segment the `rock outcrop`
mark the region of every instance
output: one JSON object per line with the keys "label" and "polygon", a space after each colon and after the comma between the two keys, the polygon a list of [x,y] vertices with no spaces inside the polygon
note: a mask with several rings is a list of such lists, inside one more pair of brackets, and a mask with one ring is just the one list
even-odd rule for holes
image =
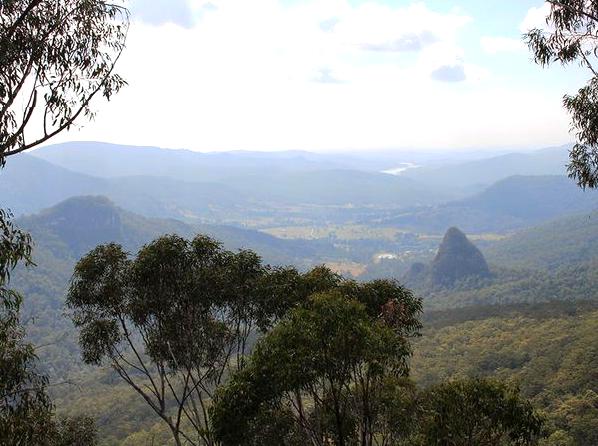
{"label": "rock outcrop", "polygon": [[458,228],[452,227],[446,233],[440,246],[437,254],[432,262],[430,271],[432,285],[440,287],[451,287],[458,281],[470,277],[490,277],[490,271],[483,255],[480,251]]}

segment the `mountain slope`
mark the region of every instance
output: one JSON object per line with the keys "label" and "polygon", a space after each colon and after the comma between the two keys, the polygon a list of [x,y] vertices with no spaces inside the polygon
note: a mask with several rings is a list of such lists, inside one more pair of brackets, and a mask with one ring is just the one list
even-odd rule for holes
{"label": "mountain slope", "polygon": [[114,205],[108,198],[101,196],[81,196],[68,199],[37,214],[26,216],[18,219],[18,225],[31,233],[38,247],[50,247],[54,255],[77,259],[99,244],[113,242],[121,244],[127,249],[133,251],[137,249],[144,243],[159,235],[166,233],[177,233],[183,236],[189,236],[193,234],[195,228],[175,220],[161,220],[145,218],[123,210]]}
{"label": "mountain slope", "polygon": [[517,175],[499,181],[473,197],[462,200],[455,204],[498,215],[509,216],[513,218],[532,222],[553,218],[561,215],[574,213],[598,207],[598,192],[591,190],[582,190],[566,176],[521,176]]}
{"label": "mountain slope", "polygon": [[327,242],[321,241],[308,242],[282,239],[257,231],[221,225],[193,225],[170,219],[147,218],[118,207],[105,196],[83,196],[68,199],[37,214],[23,217],[17,220],[19,226],[30,231],[39,248],[48,249],[57,257],[77,259],[98,244],[112,242],[120,243],[128,250],[134,253],[143,244],[161,235],[168,233],[175,233],[185,237],[191,237],[198,233],[210,235],[221,241],[227,249],[252,249],[262,255],[267,262],[304,264],[305,259],[319,259],[320,252],[333,249]]}
{"label": "mountain slope", "polygon": [[468,191],[482,188],[508,177],[515,175],[565,175],[568,161],[568,152],[569,146],[553,147],[527,153],[513,153],[472,161],[436,167],[424,167],[417,169],[411,169],[405,172],[404,176],[408,177],[437,188],[450,188],[455,190]]}
{"label": "mountain slope", "polygon": [[[492,377],[517,383],[526,397],[531,398],[534,405],[544,411],[549,429],[561,431],[560,441],[548,441],[545,445],[561,445],[594,446],[598,443],[598,395],[595,390],[598,379],[598,353],[596,343],[596,333],[598,329],[598,310],[596,305],[546,303],[542,305],[513,307],[471,308],[471,320],[460,320],[463,310],[452,311],[456,321],[436,327],[436,321],[450,318],[451,312],[439,313],[425,319],[423,336],[415,342],[414,354],[411,364],[413,378],[421,385],[430,385],[446,379],[461,377]],[[490,309],[491,314],[482,315]],[[563,437],[571,439],[566,442]]]}
{"label": "mountain slope", "polygon": [[20,154],[9,159],[5,167],[0,170],[0,188],[1,206],[9,208],[17,215],[24,213],[36,212],[50,206],[75,194],[85,195],[90,194],[97,194],[108,186],[104,180],[79,173],[54,165],[46,161],[26,154]]}
{"label": "mountain slope", "polygon": [[517,233],[503,240],[498,241],[484,250],[487,259],[492,263],[512,267],[523,267],[537,269],[556,269],[565,265],[574,265],[598,258],[598,210],[552,221]]}
{"label": "mountain slope", "polygon": [[489,232],[504,232],[527,227],[552,219],[563,216],[591,210],[598,208],[598,192],[592,190],[583,191],[565,176],[513,176],[497,182],[480,193],[468,198],[439,205],[417,208],[389,218],[385,222],[402,226],[442,233],[446,227],[457,226],[470,233]]}

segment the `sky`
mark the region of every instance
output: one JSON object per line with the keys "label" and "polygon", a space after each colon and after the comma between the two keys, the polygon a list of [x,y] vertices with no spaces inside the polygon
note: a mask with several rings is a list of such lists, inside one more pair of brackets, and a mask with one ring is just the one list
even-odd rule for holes
{"label": "sky", "polygon": [[379,0],[129,0],[132,20],[126,49],[117,69],[130,84],[108,103],[96,102],[94,106],[98,113],[95,120],[60,136],[60,140],[90,140],[206,151],[243,150],[305,150],[314,151],[527,149],[558,145],[571,141],[568,117],[562,107],[562,95],[574,92],[585,83],[588,75],[576,67],[544,69],[535,65],[521,38],[526,29],[545,26],[546,4],[538,0],[454,0],[403,1]]}

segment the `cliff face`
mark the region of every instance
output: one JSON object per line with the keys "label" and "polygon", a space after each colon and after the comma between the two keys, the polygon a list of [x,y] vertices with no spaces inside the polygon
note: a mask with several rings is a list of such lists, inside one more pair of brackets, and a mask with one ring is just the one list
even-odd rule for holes
{"label": "cliff face", "polygon": [[490,272],[484,256],[476,246],[468,240],[464,233],[453,226],[447,231],[439,248],[438,252],[431,265],[431,280],[433,285],[437,286],[448,287],[453,286],[456,281],[470,276],[485,277],[490,276]]}

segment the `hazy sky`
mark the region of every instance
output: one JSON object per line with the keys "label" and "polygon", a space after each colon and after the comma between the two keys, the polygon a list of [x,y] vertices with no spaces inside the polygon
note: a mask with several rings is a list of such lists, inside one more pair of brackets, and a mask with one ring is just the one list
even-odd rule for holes
{"label": "hazy sky", "polygon": [[575,92],[584,82],[587,74],[574,68],[544,70],[534,65],[520,35],[529,27],[543,26],[546,13],[543,0],[432,0],[428,1],[280,0],[130,0],[133,21],[120,71],[130,84],[108,104],[97,104],[97,120],[63,136],[61,140],[90,140],[202,150],[273,150],[296,149],[324,151],[335,150],[411,148],[441,149],[468,148],[539,147],[569,142],[568,119],[561,106],[562,94]]}

